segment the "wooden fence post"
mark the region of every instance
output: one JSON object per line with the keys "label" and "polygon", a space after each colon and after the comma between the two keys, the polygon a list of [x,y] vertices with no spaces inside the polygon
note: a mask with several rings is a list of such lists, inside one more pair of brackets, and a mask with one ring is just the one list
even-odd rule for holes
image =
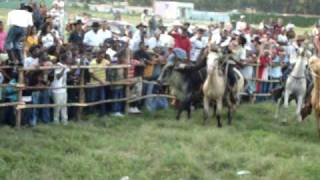
{"label": "wooden fence post", "polygon": [[[127,99],[125,103],[125,114],[127,115],[129,114],[130,100],[131,95],[130,92],[130,83],[126,83],[125,88],[125,96]],[[125,70],[125,73],[126,75],[125,76],[127,80],[129,77],[129,68],[131,67],[127,67]]]}
{"label": "wooden fence post", "polygon": [[[80,87],[81,85],[79,92],[79,102],[80,104],[84,104],[85,102],[85,91],[84,87],[85,83],[85,69],[80,69]],[[78,109],[77,118],[78,121],[80,121],[83,113],[83,108],[81,105]]]}
{"label": "wooden fence post", "polygon": [[24,103],[23,100],[23,96],[24,80],[24,72],[22,68],[18,68],[18,87],[17,85],[18,91],[18,105],[16,107],[16,128],[20,129],[21,125],[22,109],[18,107],[20,106]]}

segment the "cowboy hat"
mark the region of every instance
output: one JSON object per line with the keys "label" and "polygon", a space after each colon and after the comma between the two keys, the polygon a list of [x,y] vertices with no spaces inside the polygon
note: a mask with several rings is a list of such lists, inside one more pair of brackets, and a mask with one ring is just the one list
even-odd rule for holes
{"label": "cowboy hat", "polygon": [[297,36],[297,41],[305,41],[306,38],[304,37],[306,36],[300,35]]}
{"label": "cowboy hat", "polygon": [[92,25],[92,27],[100,27],[100,24],[97,22],[93,22]]}
{"label": "cowboy hat", "polygon": [[140,28],[141,27],[146,28],[148,26],[142,23],[139,23],[136,27],[136,28]]}

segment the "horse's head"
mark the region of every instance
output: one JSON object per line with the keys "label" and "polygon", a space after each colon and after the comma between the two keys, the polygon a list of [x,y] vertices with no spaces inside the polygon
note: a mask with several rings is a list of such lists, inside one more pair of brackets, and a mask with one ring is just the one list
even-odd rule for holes
{"label": "horse's head", "polygon": [[219,68],[220,62],[220,57],[221,57],[219,53],[219,52],[212,51],[210,52],[209,53],[207,57],[207,72],[208,74],[212,74],[213,72]]}
{"label": "horse's head", "polygon": [[314,51],[314,46],[311,42],[307,41],[305,41],[298,49],[297,51],[298,55],[299,56],[305,59],[309,59],[312,55],[313,49]]}

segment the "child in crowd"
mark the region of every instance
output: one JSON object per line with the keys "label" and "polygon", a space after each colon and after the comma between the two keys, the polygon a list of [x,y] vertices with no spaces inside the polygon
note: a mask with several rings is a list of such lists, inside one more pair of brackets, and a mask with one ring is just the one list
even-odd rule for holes
{"label": "child in crowd", "polygon": [[26,38],[25,47],[25,56],[28,56],[29,49],[33,46],[36,45],[38,45],[38,39],[37,30],[35,26],[33,26],[29,31]]}
{"label": "child in crowd", "polygon": [[[59,105],[63,105],[67,104],[67,87],[66,89],[67,81],[67,74],[70,70],[67,66],[68,59],[71,57],[66,54],[65,54],[60,57],[60,58],[59,62],[55,64],[60,68],[54,70],[54,79],[51,85],[52,88],[55,88],[52,90],[53,94],[53,100],[54,104]],[[55,107],[54,110],[54,122],[55,124],[59,124],[61,120],[62,125],[68,125],[68,119],[67,108],[68,107],[65,106],[61,107]]]}

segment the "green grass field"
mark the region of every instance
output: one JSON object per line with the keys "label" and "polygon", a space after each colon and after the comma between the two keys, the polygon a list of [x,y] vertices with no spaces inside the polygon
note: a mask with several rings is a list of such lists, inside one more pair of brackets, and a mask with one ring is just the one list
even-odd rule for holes
{"label": "green grass field", "polygon": [[[320,141],[316,133],[314,120],[310,120],[302,124],[293,121],[287,126],[281,126],[279,122],[273,119],[273,104],[257,104],[255,105],[243,105],[239,108],[233,126],[227,126],[225,120],[223,129],[216,128],[214,119],[207,128],[202,126],[202,111],[197,111],[190,122],[184,118],[181,122],[174,121],[174,111],[170,110],[144,114],[140,116],[132,116],[122,119],[88,117],[87,121],[71,123],[68,127],[49,125],[41,125],[33,129],[28,128],[17,130],[7,127],[0,127],[0,179],[16,180],[43,179],[86,179],[117,180],[124,176],[128,176],[133,180],[181,180],[197,179],[212,180],[217,179],[280,180],[319,179],[320,175]],[[236,173],[241,170],[248,170],[252,174],[244,176],[237,176]]]}

